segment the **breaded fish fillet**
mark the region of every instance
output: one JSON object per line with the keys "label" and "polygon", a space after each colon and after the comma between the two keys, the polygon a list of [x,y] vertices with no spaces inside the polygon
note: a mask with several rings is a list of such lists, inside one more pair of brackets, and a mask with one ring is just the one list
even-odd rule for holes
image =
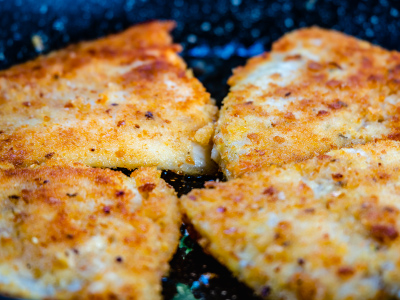
{"label": "breaded fish fillet", "polygon": [[38,167],[0,170],[0,293],[30,299],[161,299],[161,277],[169,268],[168,262],[178,245],[180,218],[175,192],[160,177],[160,172],[153,168],[143,168],[135,171],[130,178],[117,171],[89,168],[78,164],[74,166],[42,166]]}
{"label": "breaded fish fillet", "polygon": [[96,167],[121,167],[133,169],[142,166],[155,166],[159,168],[190,173],[205,173],[213,171],[214,165],[210,158],[211,146],[210,142],[213,132],[212,124],[217,110],[201,83],[187,70],[184,62],[177,54],[181,46],[172,44],[169,32],[174,26],[174,22],[153,22],[132,27],[121,33],[94,41],[81,43],[0,72],[0,162],[10,161],[16,166],[28,166],[33,163],[39,163],[52,159],[62,159],[68,162],[79,162]]}
{"label": "breaded fish fillet", "polygon": [[282,167],[272,166],[265,170],[223,183],[210,182],[207,189],[193,191],[180,200],[184,212],[201,237],[200,244],[265,299],[305,300],[398,299],[400,290],[400,223],[399,219],[400,205],[400,143],[396,141],[380,141],[373,143],[335,150],[303,162],[288,164]]}
{"label": "breaded fish fillet", "polygon": [[259,170],[269,165],[300,161],[331,150],[380,138],[398,139],[400,135],[399,111],[400,107],[400,53],[389,51],[335,31],[313,27],[298,30],[288,34],[273,44],[272,51],[251,59],[245,67],[236,69],[229,81],[232,89],[224,101],[216,131],[213,155],[228,178],[237,177],[245,173]]}

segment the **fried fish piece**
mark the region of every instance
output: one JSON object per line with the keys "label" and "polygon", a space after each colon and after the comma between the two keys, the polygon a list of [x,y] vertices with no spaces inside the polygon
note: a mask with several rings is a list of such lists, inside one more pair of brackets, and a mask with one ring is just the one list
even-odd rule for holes
{"label": "fried fish piece", "polygon": [[238,278],[246,283],[265,299],[293,300],[386,299],[398,299],[400,289],[400,240],[399,236],[400,190],[400,142],[387,140],[332,151],[303,162],[287,164],[281,167],[271,166],[265,170],[246,175],[228,182],[210,182],[205,189],[193,191],[180,200],[183,211],[201,237],[200,244],[233,272]]}
{"label": "fried fish piece", "polygon": [[231,91],[225,99],[216,130],[213,158],[218,161],[227,178],[238,177],[245,173],[260,170],[272,164],[280,165],[289,162],[297,162],[339,148],[367,142],[379,138],[399,139],[400,135],[399,113],[400,109],[400,56],[399,52],[389,51],[335,31],[312,27],[291,32],[273,44],[272,52],[250,59],[246,66],[237,68],[229,81]]}
{"label": "fried fish piece", "polygon": [[175,191],[163,181],[155,167],[142,168],[135,171],[130,178],[119,172],[105,169],[91,168],[81,165],[59,166],[59,165],[0,170],[0,294],[33,299],[161,299],[161,278],[169,268],[168,262],[177,247],[179,236],[180,215]]}
{"label": "fried fish piece", "polygon": [[174,26],[174,22],[152,22],[132,27],[121,33],[90,42],[83,42],[0,72],[0,162],[8,161],[17,166],[28,166],[33,163],[41,163],[50,159],[61,159],[67,162],[80,162],[93,167],[120,167],[133,169],[142,166],[155,166],[159,168],[195,174],[213,172],[215,166],[210,158],[213,123],[217,110],[205,89],[186,67],[185,63],[177,54],[181,47],[172,43],[169,32]]}

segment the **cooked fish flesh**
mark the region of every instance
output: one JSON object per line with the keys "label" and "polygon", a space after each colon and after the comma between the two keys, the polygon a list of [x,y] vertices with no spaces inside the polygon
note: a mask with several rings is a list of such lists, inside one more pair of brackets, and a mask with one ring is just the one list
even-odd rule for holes
{"label": "cooked fish flesh", "polygon": [[181,47],[172,43],[169,32],[174,26],[173,22],[155,22],[135,26],[121,33],[90,42],[83,42],[0,72],[0,162],[10,162],[19,167],[26,167],[33,163],[38,164],[51,160],[58,160],[66,163],[79,162],[92,167],[120,167],[132,169],[143,166],[150,166],[192,174],[213,173],[215,166],[210,158],[213,123],[217,110],[205,89],[186,67],[185,63],[177,54]]}
{"label": "cooked fish flesh", "polygon": [[400,53],[393,51],[388,51],[379,47],[335,31],[312,27],[291,32],[273,44],[272,51],[251,59],[244,67],[237,68],[229,81],[231,87],[230,92],[224,100],[216,130],[213,158],[218,161],[226,176],[232,178],[261,169],[272,164],[281,165],[285,163],[300,161],[329,151],[382,138],[399,139],[400,133],[399,115],[400,107]]}
{"label": "cooked fish flesh", "polygon": [[287,164],[281,167],[275,166],[225,182],[209,182],[206,189],[196,189],[181,199],[182,209],[200,237],[199,243],[238,277],[265,299],[288,300],[400,299],[400,224],[399,220],[400,204],[400,142],[387,140],[332,151],[302,162]]}
{"label": "cooked fish flesh", "polygon": [[0,171],[0,294],[33,299],[161,299],[161,277],[169,268],[168,262],[177,247],[179,236],[180,216],[175,192],[160,177],[160,172],[155,167],[138,169],[129,177],[112,170],[92,168],[77,164],[68,166],[53,165],[14,169],[3,165]]}

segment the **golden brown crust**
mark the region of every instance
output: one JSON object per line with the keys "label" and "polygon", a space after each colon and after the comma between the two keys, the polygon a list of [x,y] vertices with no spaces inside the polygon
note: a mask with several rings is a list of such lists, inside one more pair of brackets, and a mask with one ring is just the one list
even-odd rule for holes
{"label": "golden brown crust", "polygon": [[231,90],[224,103],[216,130],[215,140],[216,148],[215,155],[226,175],[230,178],[261,169],[272,164],[280,165],[287,162],[300,161],[331,150],[380,138],[396,138],[399,134],[399,123],[400,53],[389,51],[335,31],[311,27],[289,33],[274,44],[271,52],[251,59],[244,67],[237,68],[229,81]]}
{"label": "golden brown crust", "polygon": [[0,170],[0,292],[15,296],[27,298],[59,299],[161,299],[161,277],[168,269],[168,262],[175,250],[178,242],[180,218],[175,193],[160,177],[160,172],[153,168],[143,168],[134,172],[130,178],[117,171],[89,168],[77,164],[73,166],[61,166],[57,165]]}
{"label": "golden brown crust", "polygon": [[265,299],[305,299],[309,300],[370,299],[393,299],[398,297],[400,260],[398,254],[400,250],[400,230],[399,215],[400,143],[395,141],[381,141],[374,143],[332,151],[301,163],[287,164],[281,167],[272,166],[263,171],[254,173],[226,182],[208,184],[207,189],[195,190],[180,199],[181,207],[201,237],[200,244]]}
{"label": "golden brown crust", "polygon": [[123,167],[133,169],[140,166],[156,166],[160,168],[191,173],[213,172],[214,166],[210,159],[210,143],[199,145],[194,139],[197,131],[213,123],[217,109],[202,85],[187,69],[184,62],[177,54],[181,46],[173,44],[169,32],[174,26],[174,22],[160,22],[156,21],[135,26],[121,33],[90,42],[83,42],[0,72],[0,162],[12,162],[16,166],[28,166],[33,163],[39,163],[52,159],[61,159],[70,162],[78,162],[97,167]]}

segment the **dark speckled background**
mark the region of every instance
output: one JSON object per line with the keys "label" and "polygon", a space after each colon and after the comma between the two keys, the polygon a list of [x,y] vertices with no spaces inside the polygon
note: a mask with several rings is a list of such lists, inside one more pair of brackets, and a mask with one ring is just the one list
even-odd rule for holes
{"label": "dark speckled background", "polygon": [[[175,41],[184,45],[183,56],[214,98],[220,102],[227,92],[226,80],[231,73],[232,68],[244,63],[247,57],[269,50],[271,43],[286,32],[299,27],[314,25],[336,29],[394,50],[400,50],[400,2],[387,0],[348,1],[334,0],[329,1],[315,0],[281,1],[221,0],[194,1],[174,0],[167,1],[127,0],[84,0],[68,1],[46,0],[0,0],[0,69],[31,59],[41,52],[45,53],[62,47],[70,43],[102,36],[106,34],[119,31],[133,24],[152,19],[174,19],[179,24],[174,32]],[[181,244],[180,248],[171,263],[172,270],[169,277],[163,279],[164,299],[185,300],[201,299],[246,300],[257,299],[251,291],[233,279],[228,271],[200,249],[188,236]],[[187,193],[192,187],[201,187],[206,180],[212,180],[217,177],[180,177],[166,172],[162,175],[181,193]],[[32,41],[33,36],[40,36],[44,47],[42,51],[36,51]],[[188,296],[177,297],[176,284],[187,287]],[[188,249],[193,251],[186,254]]]}

